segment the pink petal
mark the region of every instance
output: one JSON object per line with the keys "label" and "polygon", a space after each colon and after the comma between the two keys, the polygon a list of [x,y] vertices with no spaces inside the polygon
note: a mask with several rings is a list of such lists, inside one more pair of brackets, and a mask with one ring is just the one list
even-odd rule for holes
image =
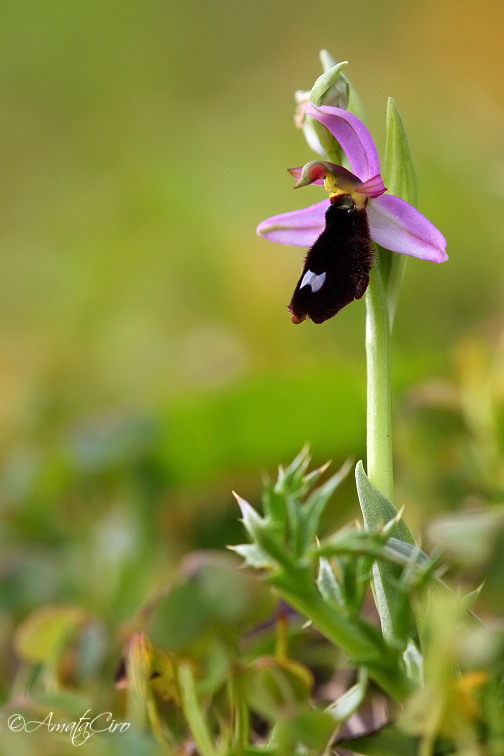
{"label": "pink petal", "polygon": [[439,230],[426,218],[413,207],[399,198],[392,195],[384,194],[377,198],[369,201],[367,207],[367,212],[371,236],[376,243],[389,250],[426,260],[439,263],[448,259],[445,249],[446,245],[446,240]]}
{"label": "pink petal", "polygon": [[306,107],[306,113],[316,119],[326,127],[340,144],[348,159],[354,174],[364,182],[380,173],[380,164],[378,154],[372,138],[367,129],[357,117],[347,111],[340,108],[329,106],[315,106],[309,102]]}
{"label": "pink petal", "polygon": [[[300,179],[302,174],[303,168],[305,166],[301,166],[296,168],[291,169],[287,169],[290,174],[295,178],[298,180]],[[312,182],[313,184],[318,185],[324,185],[324,178],[320,178],[322,179],[317,179]]]}
{"label": "pink petal", "polygon": [[367,195],[367,196],[372,198],[376,198],[381,195],[386,191],[382,178],[380,174],[374,176],[366,181],[355,187],[355,192]]}
{"label": "pink petal", "polygon": [[303,166],[299,166],[299,167],[288,169],[289,174],[298,180],[301,176]]}
{"label": "pink petal", "polygon": [[321,202],[302,209],[277,215],[263,221],[257,228],[257,234],[271,241],[298,246],[311,247],[325,228],[325,213],[330,203],[329,197]]}

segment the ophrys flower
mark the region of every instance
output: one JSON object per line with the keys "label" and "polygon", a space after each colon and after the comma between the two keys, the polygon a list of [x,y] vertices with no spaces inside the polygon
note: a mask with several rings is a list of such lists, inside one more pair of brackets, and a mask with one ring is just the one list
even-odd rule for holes
{"label": "ophrys flower", "polygon": [[352,172],[329,162],[312,161],[304,166],[290,171],[298,180],[296,188],[312,183],[324,185],[330,197],[306,208],[274,216],[262,222],[257,229],[258,234],[278,243],[309,247],[302,273],[289,306],[293,322],[300,323],[308,316],[316,323],[322,323],[352,301],[361,298],[366,290],[374,257],[373,241],[391,251],[435,262],[442,262],[447,259],[445,239],[438,229],[416,209],[398,197],[388,194],[381,178],[379,157],[374,143],[367,129],[357,117],[345,110],[330,106],[317,107],[309,102],[305,112],[326,127],[340,144],[348,159]]}

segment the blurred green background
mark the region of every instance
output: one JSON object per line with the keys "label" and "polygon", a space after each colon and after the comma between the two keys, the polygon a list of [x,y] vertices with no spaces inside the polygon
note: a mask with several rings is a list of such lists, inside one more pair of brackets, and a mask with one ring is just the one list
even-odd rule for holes
{"label": "blurred green background", "polygon": [[[440,266],[409,261],[394,333],[393,368],[396,401],[398,498],[414,528],[430,513],[502,496],[504,476],[500,464],[504,378],[502,338],[504,151],[503,29],[504,5],[498,0],[477,4],[463,0],[329,2],[200,0],[87,0],[81,3],[6,0],[0,9],[1,239],[0,302],[0,451],[2,609],[0,635],[6,654],[4,682],[16,665],[9,652],[13,628],[28,612],[47,603],[70,602],[97,613],[111,625],[128,619],[189,548],[222,547],[242,537],[231,489],[253,499],[259,490],[260,474],[290,460],[308,440],[316,462],[365,456],[364,302],[353,304],[321,328],[309,322],[294,328],[286,309],[301,267],[302,250],[271,244],[255,236],[255,225],[265,217],[317,201],[317,187],[293,193],[288,169],[314,157],[293,124],[294,89],[309,89],[321,71],[317,52],[325,46],[337,60],[350,60],[347,72],[367,108],[369,128],[382,152],[386,98],[394,96],[408,132],[419,179],[420,208],[447,236],[450,261]],[[334,523],[358,515],[351,480],[335,506]]]}

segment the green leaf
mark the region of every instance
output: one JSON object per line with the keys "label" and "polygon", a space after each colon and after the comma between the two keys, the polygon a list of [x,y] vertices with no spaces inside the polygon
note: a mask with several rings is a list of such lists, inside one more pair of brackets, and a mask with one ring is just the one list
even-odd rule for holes
{"label": "green leaf", "polygon": [[[358,496],[365,525],[367,530],[372,531],[379,531],[384,525],[397,516],[398,511],[392,502],[373,486],[365,472],[363,466],[362,461],[358,461],[355,471]],[[404,520],[401,518],[390,535],[400,540],[415,545],[414,538]]]}
{"label": "green leaf", "polygon": [[330,563],[327,559],[322,557],[319,561],[319,570],[317,580],[317,585],[320,593],[326,602],[342,610],[344,603],[341,588],[336,579]]}
{"label": "green leaf", "polygon": [[55,662],[58,656],[70,638],[77,633],[85,621],[86,615],[82,609],[76,607],[50,606],[35,611],[31,614],[27,618],[17,629],[14,640],[16,652],[24,659],[33,663],[42,662],[50,664]]}
{"label": "green leaf", "polygon": [[392,619],[396,637],[403,638],[408,637],[415,626],[415,622],[413,618],[413,611],[416,610],[416,626],[421,639],[425,622],[425,617],[421,602],[411,602],[411,594],[413,590],[419,591],[433,579],[436,568],[436,561],[431,560],[426,554],[417,547],[404,541],[393,538],[389,538],[386,544],[386,554],[398,559],[402,565],[403,569],[396,587],[396,595],[393,608],[394,614]]}
{"label": "green leaf", "polygon": [[404,557],[410,562],[423,565],[429,565],[431,562],[430,558],[414,544],[391,536],[387,541],[387,548],[394,552],[398,555]]}
{"label": "green leaf", "polygon": [[388,191],[414,206],[417,201],[417,183],[409,143],[402,119],[393,98],[388,98],[386,121],[387,134],[383,178]]}
{"label": "green leaf", "polygon": [[93,699],[91,695],[71,690],[63,690],[61,691],[36,693],[25,699],[23,703],[27,710],[38,711],[44,710],[53,712],[58,716],[65,716],[72,719],[81,715],[89,709],[93,707]]}
{"label": "green leaf", "polygon": [[147,704],[150,694],[148,682],[149,650],[150,645],[147,637],[143,634],[137,633],[131,639],[128,653],[127,674],[128,678],[127,695],[127,714],[128,720],[136,729],[141,730],[145,727],[147,720]]}
{"label": "green leaf", "polygon": [[208,722],[197,695],[193,671],[190,665],[185,662],[181,662],[178,671],[178,677],[183,710],[192,736],[201,756],[219,756],[219,750],[216,744]]}
{"label": "green leaf", "polygon": [[242,516],[242,521],[247,532],[253,541],[256,539],[258,533],[265,528],[266,522],[247,501],[234,492],[233,493],[240,508]]}
{"label": "green leaf", "polygon": [[308,705],[313,686],[313,679],[309,670],[298,662],[288,659],[279,659],[272,657],[259,657],[249,667],[246,671],[246,677],[245,696],[250,708],[260,714],[272,723],[294,713],[301,713]]}
{"label": "green leaf", "polygon": [[265,481],[263,485],[262,502],[264,512],[266,516],[271,522],[273,524],[282,527],[284,526],[287,518],[287,510],[285,498],[282,491],[277,491],[275,486],[269,481]]}
{"label": "green leaf", "polygon": [[[399,112],[393,99],[389,97],[387,106],[386,125],[386,147],[383,174],[384,183],[390,193],[415,206],[417,202],[417,183],[407,135]],[[391,328],[394,319],[400,288],[404,274],[406,259],[406,255],[393,253],[380,247],[379,255],[387,297],[390,324]]]}
{"label": "green leaf", "polygon": [[143,611],[149,635],[154,643],[175,653],[202,654],[217,632],[222,641],[234,639],[266,620],[273,612],[276,600],[264,583],[248,571],[239,569],[240,560],[230,553],[206,551],[187,554],[173,583],[160,589],[156,597],[149,598]]}
{"label": "green leaf", "polygon": [[242,544],[240,545],[227,547],[228,549],[236,553],[245,559],[246,564],[257,569],[270,568],[273,566],[273,561],[269,555],[258,546],[255,544]]}
{"label": "green leaf", "polygon": [[317,533],[321,516],[331,496],[348,474],[351,468],[351,463],[348,459],[338,472],[334,475],[324,484],[313,491],[299,511],[301,523],[300,528],[301,539],[300,550],[298,556],[302,555],[307,547],[312,543]]}
{"label": "green leaf", "polygon": [[300,452],[290,464],[287,468],[279,467],[279,471],[277,481],[274,489],[276,493],[288,494],[289,493],[296,493],[302,489],[303,485],[304,474],[310,463],[311,459],[309,445],[305,445]]}
{"label": "green leaf", "polygon": [[328,468],[330,465],[330,461],[320,467],[303,476],[302,485],[300,489],[300,495],[303,496],[316,484],[323,474]]}
{"label": "green leaf", "polygon": [[342,695],[332,704],[325,711],[330,713],[333,719],[339,722],[343,722],[353,714],[363,702],[367,690],[368,680],[367,670],[363,667],[359,669],[359,677],[358,682],[354,684],[351,688]]}
{"label": "green leaf", "polygon": [[[401,568],[385,560],[377,560],[373,566],[375,603],[380,617],[382,629],[385,638],[390,641],[398,637],[394,624],[394,617],[397,589],[397,582],[401,573]],[[356,467],[356,479],[358,496],[365,525],[368,531],[377,532],[387,523],[397,517],[397,510],[393,504],[373,486],[365,472],[361,460]],[[414,544],[414,539],[402,517],[389,534],[400,540]]]}
{"label": "green leaf", "polygon": [[318,754],[325,753],[333,738],[336,727],[334,720],[328,713],[316,709],[312,709],[304,712],[279,725],[278,739],[280,747],[284,746],[282,739],[283,732],[286,732],[287,736],[296,747],[298,753],[300,744],[311,753]]}
{"label": "green leaf", "polygon": [[417,756],[418,750],[418,741],[402,733],[393,726],[388,726],[375,733],[353,739],[338,742],[337,746],[339,748],[358,753],[364,756]]}
{"label": "green leaf", "polygon": [[403,653],[403,659],[410,679],[414,680],[417,686],[423,685],[424,678],[423,677],[423,657],[422,655],[411,638],[408,641],[407,647]]}

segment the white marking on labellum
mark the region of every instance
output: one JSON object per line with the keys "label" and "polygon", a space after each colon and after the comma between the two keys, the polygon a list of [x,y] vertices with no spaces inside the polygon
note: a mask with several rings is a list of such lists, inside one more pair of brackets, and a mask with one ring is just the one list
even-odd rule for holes
{"label": "white marking on labellum", "polygon": [[303,277],[300,285],[300,289],[308,285],[314,293],[321,289],[325,281],[326,277],[326,271],[318,275],[309,270],[308,270]]}

